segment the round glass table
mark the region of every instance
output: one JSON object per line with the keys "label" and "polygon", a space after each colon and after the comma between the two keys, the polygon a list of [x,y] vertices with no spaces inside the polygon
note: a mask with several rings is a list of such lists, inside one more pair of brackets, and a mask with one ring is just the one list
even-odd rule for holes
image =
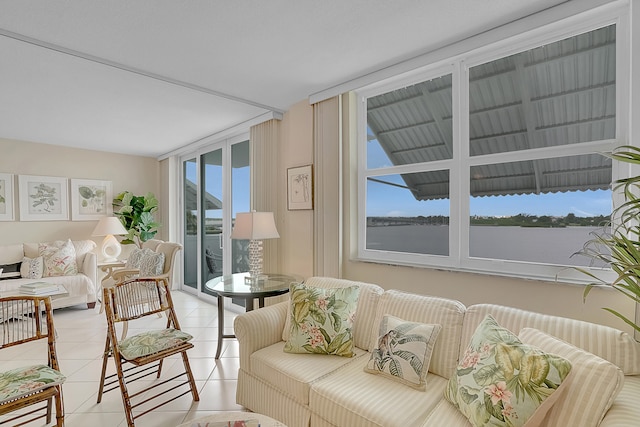
{"label": "round glass table", "polygon": [[289,288],[292,283],[301,283],[303,278],[297,275],[273,273],[264,273],[257,277],[253,277],[247,272],[228,275],[220,276],[210,280],[205,283],[205,288],[213,293],[217,298],[218,312],[218,341],[215,359],[219,359],[222,347],[222,342],[224,338],[235,338],[235,334],[224,334],[224,297],[231,298],[243,299],[245,303],[245,310],[250,311],[254,309],[254,300],[258,299],[259,303],[259,307],[264,307],[265,298],[281,295],[289,292]]}

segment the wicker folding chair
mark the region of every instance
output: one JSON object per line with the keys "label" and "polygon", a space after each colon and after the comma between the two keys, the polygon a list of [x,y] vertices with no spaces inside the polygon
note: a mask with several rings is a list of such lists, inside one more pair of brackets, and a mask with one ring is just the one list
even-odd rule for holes
{"label": "wicker folding chair", "polygon": [[[49,297],[26,296],[0,297],[0,350],[19,345],[29,346],[32,341],[47,340],[47,349],[46,364],[25,366],[0,373],[0,425],[21,425],[45,417],[48,425],[52,420],[52,404],[55,400],[55,417],[57,426],[64,426],[64,411],[61,385],[67,379],[60,372],[56,353],[52,309]],[[24,409],[41,403],[45,404],[24,410]],[[45,357],[43,353],[42,358],[44,363]],[[34,350],[42,347],[36,346]]]}
{"label": "wicker folding chair", "polygon": [[[103,393],[113,390],[119,387],[121,392],[128,425],[133,427],[135,419],[179,397],[191,392],[194,401],[198,401],[199,397],[186,352],[193,347],[191,335],[181,331],[175,312],[167,280],[163,278],[137,278],[119,283],[103,290],[103,298],[108,326],[101,377],[97,402],[101,402]],[[184,372],[173,377],[157,382],[143,389],[130,394],[126,385],[135,381],[155,374],[157,379],[161,377],[163,359],[180,353],[182,357]],[[117,335],[116,324],[124,322],[145,323],[142,319],[149,316],[154,316],[163,312],[167,315],[166,327],[141,333],[119,340]],[[111,356],[115,362],[116,373],[106,377],[107,361]],[[151,402],[166,394],[174,394],[166,400],[150,408]],[[150,397],[146,393],[152,388],[156,394]],[[188,390],[182,390],[186,386]]]}

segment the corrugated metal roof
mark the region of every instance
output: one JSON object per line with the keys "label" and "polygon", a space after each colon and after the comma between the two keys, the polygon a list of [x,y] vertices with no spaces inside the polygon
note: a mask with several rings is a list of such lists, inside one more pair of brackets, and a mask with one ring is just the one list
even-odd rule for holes
{"label": "corrugated metal roof", "polygon": [[[615,96],[615,26],[613,25],[474,67],[469,70],[469,107],[470,156],[474,156],[572,144],[615,138],[616,103]],[[373,97],[368,99],[368,125],[392,163],[398,165],[452,159],[453,130],[452,115],[452,77],[448,75]],[[608,188],[611,181],[611,160],[598,154],[473,167],[471,189],[473,196],[540,193]],[[418,200],[449,198],[448,178],[436,173],[403,175],[406,183]]]}

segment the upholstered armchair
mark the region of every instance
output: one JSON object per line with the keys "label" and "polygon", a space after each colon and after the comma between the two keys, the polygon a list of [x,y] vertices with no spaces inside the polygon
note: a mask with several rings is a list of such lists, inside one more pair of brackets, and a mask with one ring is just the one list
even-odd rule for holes
{"label": "upholstered armchair", "polygon": [[[144,243],[142,249],[155,252],[146,258],[150,261],[146,264],[144,253],[137,267],[132,267],[129,261],[125,267],[114,271],[112,275],[114,283],[119,283],[134,277],[139,277],[163,279],[167,279],[170,288],[172,287],[173,277],[173,268],[177,252],[182,249],[182,244],[155,240]],[[161,264],[156,266],[155,262],[162,258]],[[163,257],[157,257],[160,253]]]}

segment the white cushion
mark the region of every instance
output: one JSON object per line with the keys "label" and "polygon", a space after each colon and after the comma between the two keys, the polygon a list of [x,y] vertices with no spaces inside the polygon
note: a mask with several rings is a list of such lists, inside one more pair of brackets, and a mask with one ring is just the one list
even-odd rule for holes
{"label": "white cushion", "polygon": [[368,359],[367,352],[358,348],[353,349],[356,354],[353,358],[321,356],[310,354],[294,354],[284,352],[284,341],[264,348],[253,353],[250,358],[251,373],[262,380],[304,405],[309,405],[309,391],[312,383],[321,378],[352,362],[358,358],[364,356]]}
{"label": "white cushion", "polygon": [[368,362],[368,357],[361,357],[313,383],[309,399],[309,407],[313,413],[319,414],[329,422],[323,425],[353,427],[351,426],[408,427],[419,426],[422,422],[441,400],[447,379],[428,373],[426,391],[420,391],[395,381],[391,381],[379,375],[370,375],[363,372],[364,365]]}
{"label": "white cushion", "polygon": [[[0,265],[9,264],[20,262],[25,255],[24,250],[23,244],[16,244],[14,245],[4,245],[0,246]],[[36,257],[37,255],[37,249],[36,251]]]}
{"label": "white cushion", "polygon": [[624,376],[620,368],[601,358],[536,329],[524,328],[519,335],[523,342],[539,347],[545,351],[559,355],[569,360],[572,364],[572,373],[567,380],[567,389],[558,399],[546,416],[544,426],[549,427],[563,427],[567,426],[596,427],[600,422],[620,391],[624,381]]}

